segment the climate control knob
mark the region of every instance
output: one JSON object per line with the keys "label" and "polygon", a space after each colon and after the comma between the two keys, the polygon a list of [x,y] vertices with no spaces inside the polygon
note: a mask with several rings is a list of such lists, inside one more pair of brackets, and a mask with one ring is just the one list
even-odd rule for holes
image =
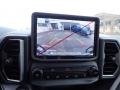
{"label": "climate control knob", "polygon": [[98,72],[97,68],[93,66],[94,67],[90,67],[87,72],[87,75],[90,77],[98,76]]}
{"label": "climate control knob", "polygon": [[42,79],[43,74],[43,70],[39,69],[35,69],[34,71],[33,69],[32,76],[34,79]]}

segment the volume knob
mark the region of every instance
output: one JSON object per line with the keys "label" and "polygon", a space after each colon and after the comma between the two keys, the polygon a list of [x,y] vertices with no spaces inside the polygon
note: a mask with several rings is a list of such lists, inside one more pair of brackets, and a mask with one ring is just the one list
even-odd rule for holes
{"label": "volume knob", "polygon": [[43,74],[43,70],[39,69],[35,69],[34,71],[33,69],[32,75],[34,79],[42,79]]}
{"label": "volume knob", "polygon": [[88,76],[92,77],[97,76],[98,76],[98,72],[97,68],[93,66],[94,67],[90,67],[87,72]]}

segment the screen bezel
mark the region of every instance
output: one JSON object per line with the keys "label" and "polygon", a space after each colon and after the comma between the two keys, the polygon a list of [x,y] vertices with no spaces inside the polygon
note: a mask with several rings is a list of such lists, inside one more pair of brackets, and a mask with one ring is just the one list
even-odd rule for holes
{"label": "screen bezel", "polygon": [[[32,45],[31,50],[32,58],[36,60],[44,61],[48,61],[49,58],[50,60],[49,61],[56,61],[56,59],[59,61],[58,57],[59,58],[60,58],[60,61],[65,60],[63,61],[67,60],[65,61],[74,60],[72,61],[78,60],[76,61],[84,59],[89,60],[93,60],[93,59],[98,57],[99,40],[99,22],[100,22],[98,18],[96,17],[81,16],[71,15],[58,14],[46,13],[40,13],[36,12],[32,14],[32,23],[31,27],[32,25],[31,29],[32,27],[31,36],[31,47]],[[64,56],[60,55],[62,56],[59,55],[59,56],[56,55],[52,56],[43,55],[45,56],[37,56],[36,53],[37,35],[37,18],[49,18],[58,19],[73,20],[89,21],[94,21],[95,23],[94,39],[94,49],[93,54],[91,57],[90,55],[82,56],[77,55],[73,56],[68,55]]]}

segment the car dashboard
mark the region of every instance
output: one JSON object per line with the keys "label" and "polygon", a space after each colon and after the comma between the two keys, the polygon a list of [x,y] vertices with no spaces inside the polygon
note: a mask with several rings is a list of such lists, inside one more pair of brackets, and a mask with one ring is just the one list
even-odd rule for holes
{"label": "car dashboard", "polygon": [[100,35],[99,39],[98,56],[98,57],[92,60],[87,60],[83,61],[83,60],[79,61],[58,61],[64,59],[66,58],[56,57],[52,57],[42,58],[43,60],[46,59],[54,59],[59,60],[57,61],[45,62],[33,59],[31,53],[31,34],[24,34],[13,32],[15,33],[11,32],[6,34],[6,33],[1,35],[0,38],[0,76],[1,90],[44,90],[49,89],[47,90],[56,89],[61,89],[65,90],[70,89],[76,89],[90,90],[88,89],[94,90],[98,89],[99,90],[109,90],[114,81],[118,76],[120,71],[120,41],[118,37],[116,36],[111,37],[108,35]]}

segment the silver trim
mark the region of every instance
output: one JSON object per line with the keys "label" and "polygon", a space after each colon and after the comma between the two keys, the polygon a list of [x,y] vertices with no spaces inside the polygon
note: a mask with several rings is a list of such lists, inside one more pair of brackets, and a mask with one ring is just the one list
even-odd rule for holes
{"label": "silver trim", "polygon": [[17,82],[21,82],[23,80],[24,70],[24,40],[20,39],[8,39],[11,40],[19,40],[20,42],[20,52],[19,57],[20,55],[19,59],[20,67],[20,80],[17,80],[8,78],[4,71],[3,72],[5,76],[8,81]]}
{"label": "silver trim", "polygon": [[118,66],[114,73],[110,75],[103,75],[105,74],[102,75],[104,79],[105,78],[113,78],[117,75],[119,68],[119,66]]}
{"label": "silver trim", "polygon": [[20,81],[22,81],[24,76],[24,41],[22,40],[20,40]]}

